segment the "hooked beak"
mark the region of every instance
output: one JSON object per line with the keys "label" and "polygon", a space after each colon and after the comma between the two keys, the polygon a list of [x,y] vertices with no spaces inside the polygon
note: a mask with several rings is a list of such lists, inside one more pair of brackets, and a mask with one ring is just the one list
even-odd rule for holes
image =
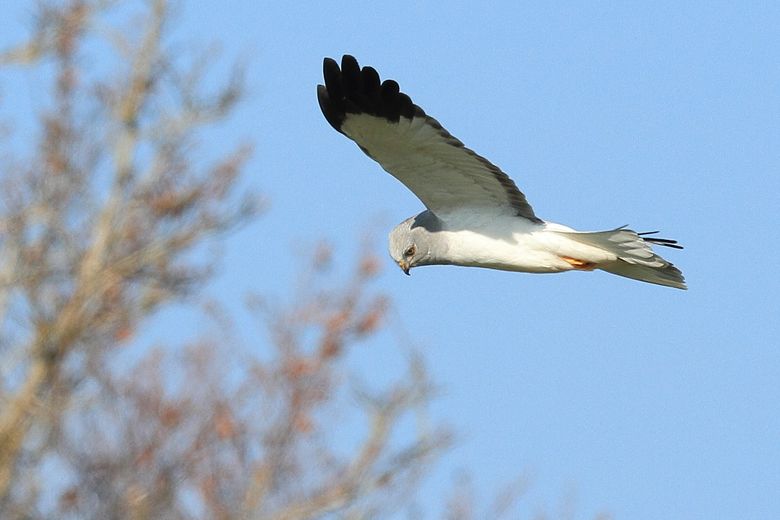
{"label": "hooked beak", "polygon": [[402,271],[408,276],[410,275],[410,267],[408,263],[402,260],[402,261],[397,262]]}

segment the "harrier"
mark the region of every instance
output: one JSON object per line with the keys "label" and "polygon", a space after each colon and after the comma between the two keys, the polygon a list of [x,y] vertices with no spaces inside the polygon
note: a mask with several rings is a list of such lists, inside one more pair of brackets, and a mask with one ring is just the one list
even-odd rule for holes
{"label": "harrier", "polygon": [[384,169],[404,184],[420,199],[427,209],[401,223],[390,232],[389,245],[391,257],[407,275],[413,267],[429,265],[456,265],[535,273],[602,270],[621,276],[664,286],[687,289],[681,271],[653,251],[651,245],[682,249],[676,241],[649,236],[656,232],[638,233],[625,227],[595,232],[580,232],[568,227],[540,219],[512,180],[496,166],[466,147],[412,101],[393,80],[382,81],[374,68],[360,67],[355,57],[344,55],[340,65],[330,57],[324,60],[324,85],[318,85],[318,99],[323,114],[332,127],[352,140]]}

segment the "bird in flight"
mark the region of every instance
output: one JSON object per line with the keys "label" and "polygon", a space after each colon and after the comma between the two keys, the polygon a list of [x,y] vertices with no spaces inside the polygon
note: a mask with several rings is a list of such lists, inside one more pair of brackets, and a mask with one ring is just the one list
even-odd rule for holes
{"label": "bird in flight", "polygon": [[354,57],[344,54],[340,65],[331,58],[324,58],[324,85],[318,85],[317,92],[321,110],[332,127],[352,140],[371,158],[413,192],[427,209],[405,220],[393,229],[389,236],[390,256],[407,275],[413,267],[431,265],[455,265],[534,273],[601,270],[621,276],[664,286],[687,289],[681,271],[653,251],[651,245],[682,249],[676,241],[652,236],[655,232],[639,233],[625,227],[595,232],[581,232],[565,226],[540,219],[512,180],[495,165],[466,147],[412,101],[392,79],[381,82],[376,69],[367,66],[361,68]]}

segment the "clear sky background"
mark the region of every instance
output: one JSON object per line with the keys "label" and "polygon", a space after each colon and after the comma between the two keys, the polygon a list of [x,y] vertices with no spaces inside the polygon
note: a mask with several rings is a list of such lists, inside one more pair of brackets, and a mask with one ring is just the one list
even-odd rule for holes
{"label": "clear sky background", "polygon": [[[263,218],[227,239],[218,279],[208,290],[228,305],[237,305],[246,290],[282,294],[301,265],[301,247],[326,237],[335,247],[337,263],[352,266],[365,231],[381,231],[374,247],[386,258],[385,231],[423,208],[413,195],[324,122],[314,95],[323,57],[350,53],[391,79],[458,138],[511,175],[541,217],[586,231],[629,224],[637,230],[659,230],[685,244],[685,251],[662,251],[686,273],[689,292],[649,285],[597,272],[542,276],[450,267],[422,267],[406,278],[388,258],[376,288],[393,297],[399,320],[444,391],[431,413],[452,425],[461,438],[422,490],[421,503],[438,502],[459,468],[470,468],[481,497],[524,472],[534,477],[522,511],[555,510],[571,497],[576,518],[589,518],[603,510],[631,520],[741,518],[780,519],[780,209],[780,3],[772,2],[254,2],[183,2],[175,36],[186,41],[220,41],[226,54],[247,58],[251,95],[223,134],[224,142],[253,138],[258,144],[249,180],[271,203]],[[3,45],[21,34],[30,17],[31,2],[6,1],[0,25]],[[402,357],[367,348],[356,363],[367,380],[381,379]],[[157,333],[183,325],[162,320]],[[37,93],[28,78],[26,97]]]}

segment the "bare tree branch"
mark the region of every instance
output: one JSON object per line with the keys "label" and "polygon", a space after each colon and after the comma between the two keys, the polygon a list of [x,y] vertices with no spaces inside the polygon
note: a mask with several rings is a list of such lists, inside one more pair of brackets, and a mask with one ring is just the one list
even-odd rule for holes
{"label": "bare tree branch", "polygon": [[[255,295],[247,306],[269,337],[243,334],[217,304],[207,306],[208,328],[197,339],[184,343],[173,329],[167,344],[150,349],[133,340],[165,303],[187,300],[212,273],[198,248],[257,214],[260,205],[253,194],[238,196],[235,188],[253,149],[247,143],[221,154],[205,140],[211,125],[221,124],[244,96],[244,68],[236,64],[221,87],[208,89],[214,55],[206,53],[187,60],[165,42],[172,13],[169,0],[41,0],[28,40],[0,54],[0,73],[42,66],[48,71],[48,98],[39,109],[30,150],[10,151],[0,166],[0,518],[144,519],[149,518],[260,519],[381,518],[413,503],[417,485],[453,440],[445,429],[431,424],[426,410],[435,393],[423,361],[407,348],[408,366],[389,387],[367,390],[350,377],[349,362],[354,346],[381,333],[392,302],[370,290],[381,263],[368,254],[330,288],[324,281],[331,253],[321,245],[297,286],[271,304]],[[452,519],[475,517],[468,494],[455,495],[448,513]],[[504,515],[520,492],[515,488],[500,496],[487,518]],[[140,24],[132,29],[122,5],[141,6]],[[345,432],[340,421],[351,421],[360,433]],[[105,46],[98,56],[91,54],[96,40]]]}
{"label": "bare tree branch", "polygon": [[[44,58],[53,63],[56,72],[52,79],[53,110],[43,116],[37,155],[25,161],[30,167],[3,172],[4,198],[0,221],[5,232],[0,242],[4,270],[0,274],[0,309],[4,318],[13,312],[14,321],[3,320],[4,337],[19,340],[4,346],[2,352],[14,352],[16,361],[1,365],[9,377],[0,397],[0,505],[10,500],[11,486],[23,460],[32,467],[43,452],[28,443],[34,430],[45,437],[58,428],[80,375],[78,365],[105,354],[112,343],[125,336],[163,302],[182,296],[207,272],[187,258],[187,252],[211,234],[222,232],[251,216],[257,207],[245,202],[234,207],[231,188],[249,155],[245,147],[217,161],[213,167],[201,169],[188,161],[186,152],[205,124],[220,120],[236,104],[242,90],[235,82],[210,97],[196,93],[201,84],[174,81],[178,65],[161,44],[168,13],[166,0],[150,0],[141,38],[124,49],[130,53],[127,69],[117,71],[118,81],[89,80],[81,67],[85,38],[112,2],[74,0],[41,5],[30,40],[3,54],[2,63],[35,65]],[[162,118],[149,108],[166,84],[180,92],[180,99],[204,98],[202,106],[187,104],[168,108],[166,114],[178,114],[189,123],[167,130]],[[151,162],[141,147],[157,150]],[[110,179],[108,191],[103,188],[102,179]]]}

